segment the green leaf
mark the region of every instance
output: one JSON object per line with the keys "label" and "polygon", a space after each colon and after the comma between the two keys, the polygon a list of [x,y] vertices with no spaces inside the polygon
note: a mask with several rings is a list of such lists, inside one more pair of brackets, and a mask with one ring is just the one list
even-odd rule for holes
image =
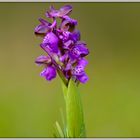
{"label": "green leaf", "polygon": [[60,110],[61,116],[61,120],[63,125],[63,129],[64,137],[67,137],[66,130],[66,123],[65,119],[62,108]]}
{"label": "green leaf", "polygon": [[64,95],[65,95],[66,109],[67,128],[67,137],[85,137],[85,128],[83,112],[82,104],[80,94],[78,90],[78,88],[74,81],[71,79],[69,82],[67,90],[66,87],[63,87],[63,91],[65,92]]}
{"label": "green leaf", "polygon": [[67,91],[68,89],[63,81],[61,80],[62,89],[64,96],[64,97],[66,101]]}
{"label": "green leaf", "polygon": [[65,137],[63,132],[58,122],[56,120],[56,124],[55,122],[56,126],[57,134],[56,132],[55,136],[58,137],[64,138]]}

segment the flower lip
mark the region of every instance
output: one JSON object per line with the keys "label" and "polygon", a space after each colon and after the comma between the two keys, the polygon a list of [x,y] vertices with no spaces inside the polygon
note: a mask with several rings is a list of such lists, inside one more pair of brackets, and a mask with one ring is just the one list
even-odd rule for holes
{"label": "flower lip", "polygon": [[78,65],[80,66],[76,66],[73,70],[72,72],[74,76],[75,74],[77,76],[78,75],[82,75],[84,72],[84,67],[82,65]]}
{"label": "flower lip", "polygon": [[77,78],[80,82],[84,84],[89,80],[88,76],[84,73],[83,75],[77,76]]}
{"label": "flower lip", "polygon": [[56,77],[56,70],[53,66],[49,66],[43,70],[40,74],[40,76],[42,76],[46,78],[46,80],[50,81]]}

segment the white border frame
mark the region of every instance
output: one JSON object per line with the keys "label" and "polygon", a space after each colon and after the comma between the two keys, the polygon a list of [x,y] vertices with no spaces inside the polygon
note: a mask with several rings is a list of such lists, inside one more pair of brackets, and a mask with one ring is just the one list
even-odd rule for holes
{"label": "white border frame", "polygon": [[0,0],[0,2],[140,2],[140,0]]}

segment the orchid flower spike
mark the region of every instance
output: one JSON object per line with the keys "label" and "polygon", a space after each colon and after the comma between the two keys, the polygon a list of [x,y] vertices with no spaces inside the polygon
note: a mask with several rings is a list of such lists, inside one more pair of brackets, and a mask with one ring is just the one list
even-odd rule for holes
{"label": "orchid flower spike", "polygon": [[[42,65],[44,66],[44,70],[42,71],[40,75],[44,77],[45,77],[46,80],[50,81],[56,77],[57,72],[67,86],[70,79],[73,78],[75,82],[78,82],[85,83],[88,81],[88,77],[85,72],[84,70],[88,62],[85,58],[89,53],[86,43],[80,40],[80,31],[76,29],[77,24],[76,20],[69,17],[70,14],[72,10],[72,6],[68,5],[65,5],[58,10],[54,9],[55,8],[51,6],[49,11],[46,12],[46,17],[52,19],[52,23],[48,22],[48,21],[41,18],[39,19],[40,23],[35,29],[35,34],[40,36],[43,37],[42,44],[41,42],[40,46],[47,54],[47,56],[42,56],[38,57],[35,61],[38,65]],[[57,19],[58,17],[61,21],[60,25],[57,24]]]}

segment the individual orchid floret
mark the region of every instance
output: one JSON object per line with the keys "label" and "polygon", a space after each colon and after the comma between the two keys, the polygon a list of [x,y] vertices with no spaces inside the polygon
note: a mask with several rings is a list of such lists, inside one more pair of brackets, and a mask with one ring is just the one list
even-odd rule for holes
{"label": "individual orchid floret", "polygon": [[36,27],[35,30],[35,34],[38,35],[42,35],[42,36],[47,34],[48,32],[52,31],[55,26],[56,28],[56,23],[55,19],[54,22],[52,24],[47,21],[43,19],[39,18],[39,20],[41,24]]}
{"label": "individual orchid floret", "polygon": [[79,61],[77,65],[73,70],[73,75],[75,75],[78,80],[82,83],[86,83],[88,79],[88,78],[84,70],[87,64],[88,64],[87,60],[83,59],[79,60]]}
{"label": "individual orchid floret", "polygon": [[89,52],[88,48],[87,48],[85,43],[78,43],[70,50],[69,55],[70,53],[70,58],[75,59],[80,58],[78,57],[83,57],[89,54]]}
{"label": "individual orchid floret", "polygon": [[[52,19],[52,23],[49,22],[43,19],[39,18],[40,24],[35,29],[35,34],[43,36],[43,39],[41,44],[40,45],[41,48],[46,52],[48,56],[41,56],[37,58],[35,62],[39,65],[41,65],[45,66],[44,70],[41,72],[41,76],[45,77],[48,82],[56,77],[57,72],[67,86],[69,81],[72,77],[76,83],[77,82],[85,83],[89,80],[84,70],[87,64],[87,59],[86,61],[84,57],[88,55],[89,53],[86,43],[80,40],[81,36],[80,31],[76,29],[77,24],[77,20],[70,18],[69,15],[73,8],[69,5],[65,5],[67,6],[64,6],[58,10],[55,9],[51,6],[49,11],[46,14],[47,17]],[[57,17],[61,20],[60,24],[57,23]]]}
{"label": "individual orchid floret", "polygon": [[62,7],[58,10],[55,10],[53,6],[50,6],[50,11],[48,11],[46,12],[46,16],[49,18],[59,17],[63,18],[63,16],[68,15],[72,10],[72,6],[68,5],[66,5]]}
{"label": "individual orchid floret", "polygon": [[69,18],[71,17],[65,16],[60,26],[60,29],[63,31],[73,31],[74,30],[76,25],[77,25],[77,21],[74,19]]}
{"label": "individual orchid floret", "polygon": [[36,59],[35,63],[36,61],[36,64],[41,65],[45,66],[44,67],[44,70],[40,73],[40,77],[41,76],[46,78],[46,80],[50,81],[56,77],[56,71],[55,67],[54,67],[50,57],[48,56],[42,56],[44,55],[40,56]]}
{"label": "individual orchid floret", "polygon": [[[58,51],[58,43],[59,39],[58,38],[53,32],[49,32],[48,35],[47,33],[43,40],[42,45],[44,48],[44,49],[47,48],[52,52],[57,53]],[[47,50],[46,49],[46,51],[47,51]]]}

